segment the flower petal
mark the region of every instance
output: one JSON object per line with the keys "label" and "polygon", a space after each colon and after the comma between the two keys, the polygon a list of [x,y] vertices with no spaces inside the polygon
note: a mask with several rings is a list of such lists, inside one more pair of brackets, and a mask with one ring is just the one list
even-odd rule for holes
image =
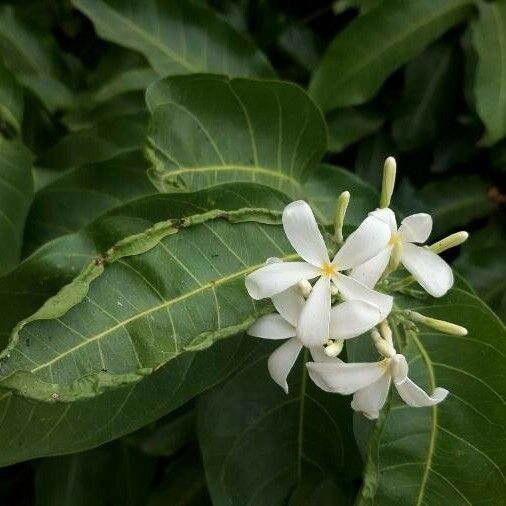
{"label": "flower petal", "polygon": [[303,259],[316,266],[321,266],[325,263],[329,263],[327,248],[310,207],[306,202],[300,200],[291,203],[284,208],[282,219],[285,233],[292,246]]}
{"label": "flower petal", "polygon": [[362,264],[373,257],[386,247],[391,236],[390,227],[380,220],[370,216],[368,216],[352,234],[351,233],[335,256],[332,262],[340,271],[352,268]]}
{"label": "flower petal", "polygon": [[278,314],[272,314],[264,315],[257,319],[253,325],[247,330],[247,333],[252,336],[267,339],[285,339],[295,337],[296,333],[295,327],[286,321]]}
{"label": "flower petal", "polygon": [[391,234],[397,232],[397,224],[395,214],[390,208],[381,208],[376,210],[369,213],[369,215],[383,222],[388,225],[391,232]]}
{"label": "flower petal", "polygon": [[270,356],[268,360],[268,369],[271,377],[287,394],[288,392],[287,377],[295,362],[303,346],[297,338],[292,338],[276,349]]}
{"label": "flower petal", "polygon": [[316,283],[300,314],[297,326],[297,336],[305,346],[309,347],[318,345],[322,345],[329,339],[329,327],[331,303],[330,280],[327,276],[322,276]]}
{"label": "flower petal", "polygon": [[402,400],[407,404],[414,407],[423,407],[435,405],[443,401],[449,393],[448,390],[439,387],[435,388],[431,396],[430,396],[421,388],[408,378],[406,378],[400,382],[393,382]]}
{"label": "flower petal", "polygon": [[436,254],[428,249],[409,243],[402,244],[401,261],[404,266],[414,277],[417,281],[427,292],[435,297],[441,297],[450,289],[454,281],[453,273],[451,267],[441,258]]}
{"label": "flower petal", "polygon": [[391,381],[391,378],[389,374],[383,374],[377,381],[365,388],[358,391],[354,394],[351,406],[353,410],[360,412],[369,419],[375,419],[379,417],[379,412],[382,408],[387,398]]}
{"label": "flower petal", "polygon": [[381,250],[378,254],[366,262],[352,269],[350,276],[368,287],[373,288],[376,284],[387,267],[391,253],[391,247],[387,246]]}
{"label": "flower petal", "polygon": [[388,363],[384,359],[383,361],[370,363],[349,363],[339,362],[333,363],[323,362],[319,363],[313,362],[309,362],[306,364],[310,377],[318,387],[325,391],[338,393],[346,395],[353,393],[370,385],[378,380],[387,370]]}
{"label": "flower petal", "polygon": [[433,223],[432,218],[428,213],[417,213],[409,216],[402,220],[401,225],[399,228],[399,235],[403,242],[407,242],[424,243],[428,238],[432,230]]}
{"label": "flower petal", "polygon": [[276,309],[281,316],[294,327],[296,327],[301,312],[306,302],[304,298],[299,292],[295,285],[280,293],[272,296],[272,301]]}
{"label": "flower petal", "polygon": [[337,274],[331,278],[345,300],[360,300],[376,306],[379,308],[382,320],[388,316],[392,308],[393,301],[393,297],[373,290],[362,284],[350,277],[337,272]]}
{"label": "flower petal", "polygon": [[330,315],[330,320],[329,337],[332,339],[349,339],[363,334],[382,321],[384,318],[377,306],[360,300],[350,300],[332,307]]}
{"label": "flower petal", "polygon": [[275,295],[294,285],[303,279],[311,279],[321,274],[321,270],[305,262],[286,262],[284,263],[271,263],[258,269],[247,276],[245,281],[248,292],[252,298],[257,300]]}

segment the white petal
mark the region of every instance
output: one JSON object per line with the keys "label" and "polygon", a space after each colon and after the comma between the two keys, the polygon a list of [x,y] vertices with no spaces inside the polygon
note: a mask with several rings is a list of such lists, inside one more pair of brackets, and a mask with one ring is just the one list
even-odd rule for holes
{"label": "white petal", "polygon": [[321,274],[321,270],[305,262],[288,262],[284,263],[271,263],[258,269],[247,276],[245,281],[248,292],[251,297],[256,300],[272,296],[281,292],[294,285],[302,279],[311,279]]}
{"label": "white petal", "polygon": [[428,249],[409,243],[402,244],[401,261],[404,266],[427,292],[435,297],[441,297],[450,289],[453,284],[454,279],[452,270],[446,262],[436,254]]}
{"label": "white petal", "polygon": [[310,376],[317,386],[325,391],[338,393],[346,395],[353,393],[370,385],[378,380],[387,370],[388,363],[385,361],[370,363],[347,363],[341,362],[333,363],[321,362],[323,363],[309,362],[306,365]]}
{"label": "white petal", "polygon": [[293,286],[280,293],[272,296],[272,301],[279,314],[288,322],[296,328],[298,320],[306,301],[300,294],[296,286]]}
{"label": "white petal", "polygon": [[343,245],[334,258],[332,263],[336,266],[339,271],[346,270],[362,264],[373,257],[386,247],[391,236],[390,228],[383,222],[373,217],[367,217],[353,233],[349,235]]}
{"label": "white petal", "polygon": [[270,314],[259,317],[255,322],[248,330],[247,333],[252,336],[267,339],[285,339],[295,337],[296,333],[295,327],[286,321],[278,314]]}
{"label": "white petal", "polygon": [[275,350],[270,356],[268,360],[268,370],[273,380],[288,394],[288,390],[287,377],[295,362],[303,346],[297,338],[292,338]]}
{"label": "white petal", "polygon": [[403,242],[407,242],[424,243],[428,238],[432,230],[433,223],[431,215],[424,213],[417,213],[409,216],[402,220],[401,225],[399,228],[399,235]]}
{"label": "white petal", "polygon": [[400,382],[393,382],[402,400],[407,404],[414,407],[423,407],[435,405],[443,401],[449,393],[448,390],[439,387],[435,388],[431,396],[430,396],[422,389],[408,378],[406,378]]}
{"label": "white petal", "polygon": [[300,200],[291,203],[284,208],[282,219],[285,233],[293,247],[302,258],[313,265],[319,266],[329,262],[328,252],[324,241],[310,207],[306,202]]}
{"label": "white petal", "polygon": [[330,280],[327,276],[322,276],[316,283],[300,314],[297,329],[297,336],[305,346],[309,347],[318,345],[322,345],[329,339],[329,327],[331,303]]}
{"label": "white petal", "polygon": [[377,306],[360,300],[350,300],[332,307],[330,317],[329,337],[332,339],[349,339],[360,335],[369,330],[383,320],[382,314]]}
{"label": "white petal", "polygon": [[323,346],[315,346],[310,348],[311,355],[313,359],[314,362],[324,362],[335,363],[337,362],[342,363],[342,360],[337,357],[330,357],[326,354]]}
{"label": "white petal", "polygon": [[352,409],[361,413],[369,419],[375,419],[379,417],[379,412],[382,408],[387,398],[391,380],[390,374],[383,374],[378,380],[369,386],[356,392],[353,397],[351,405]]}
{"label": "white petal", "polygon": [[387,267],[391,253],[391,247],[388,246],[383,249],[375,256],[366,262],[352,269],[350,276],[368,287],[373,288],[376,284]]}
{"label": "white petal", "polygon": [[393,297],[373,290],[362,284],[350,277],[337,272],[337,274],[331,278],[345,300],[360,300],[376,306],[379,308],[381,315],[381,319],[386,318],[392,309]]}
{"label": "white petal", "polygon": [[369,216],[371,216],[382,221],[383,222],[388,225],[391,232],[391,234],[397,232],[397,224],[395,214],[390,208],[381,208],[369,213]]}

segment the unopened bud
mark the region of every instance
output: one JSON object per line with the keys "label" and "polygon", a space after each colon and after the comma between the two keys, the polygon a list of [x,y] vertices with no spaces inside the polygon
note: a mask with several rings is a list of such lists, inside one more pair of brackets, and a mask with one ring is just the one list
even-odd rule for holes
{"label": "unopened bud", "polygon": [[299,294],[305,298],[308,298],[312,290],[312,286],[309,282],[308,280],[302,280],[298,282],[297,287]]}
{"label": "unopened bud", "polygon": [[340,339],[336,339],[334,340],[329,340],[325,346],[324,347],[325,354],[330,357],[334,357],[338,356],[341,352],[343,348],[344,344],[344,340]]}
{"label": "unopened bud", "polygon": [[383,338],[384,339],[391,345],[393,345],[393,338],[392,331],[389,325],[387,320],[385,319],[379,324],[381,334]]}
{"label": "unopened bud", "polygon": [[391,358],[396,355],[396,351],[392,344],[385,340],[381,335],[379,331],[375,327],[371,331],[371,336],[373,340],[375,346],[378,352],[383,356],[387,358]]}
{"label": "unopened bud", "polygon": [[450,235],[435,243],[430,246],[430,250],[437,254],[439,254],[451,248],[459,246],[467,240],[469,236],[468,232],[464,231],[461,231]]}
{"label": "unopened bud", "polygon": [[428,317],[414,311],[406,310],[405,313],[407,317],[413,321],[421,323],[427,326],[444,333],[452,335],[460,336],[464,336],[468,334],[467,329],[463,327],[449,322]]}
{"label": "unopened bud", "polygon": [[347,191],[343,191],[337,200],[334,222],[334,237],[337,243],[340,244],[343,242],[343,235],[342,231],[345,217],[350,198],[350,193]]}
{"label": "unopened bud", "polygon": [[330,290],[331,296],[335,296],[338,295],[339,291],[337,287],[332,283],[331,282]]}
{"label": "unopened bud", "polygon": [[384,163],[382,184],[382,188],[380,202],[380,208],[385,208],[389,207],[395,184],[396,176],[396,159],[390,156],[386,159]]}

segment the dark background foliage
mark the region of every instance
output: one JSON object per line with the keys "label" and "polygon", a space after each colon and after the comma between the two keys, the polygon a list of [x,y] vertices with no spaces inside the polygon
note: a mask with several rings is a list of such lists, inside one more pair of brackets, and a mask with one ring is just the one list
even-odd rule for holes
{"label": "dark background foliage", "polygon": [[[334,96],[324,99],[338,105],[325,108],[329,132],[329,148],[324,161],[345,168],[378,189],[383,159],[394,154],[400,170],[394,205],[400,213],[429,211],[435,219],[434,240],[464,228],[472,234],[468,244],[449,255],[455,267],[502,320],[506,319],[505,205],[506,186],[506,55],[497,52],[491,23],[505,23],[497,36],[506,46],[506,6],[500,1],[471,6],[444,30],[429,26],[427,42],[409,51],[392,65],[384,60],[379,67],[390,68],[376,90],[347,99],[347,82],[338,83],[343,69],[326,70],[321,80],[336,80]],[[18,40],[21,50],[31,51],[12,22],[10,2],[0,2],[0,79],[7,80],[11,74],[23,85],[24,113],[15,118],[2,114],[0,133],[7,140],[21,139],[33,154],[36,197],[28,215],[21,255],[25,257],[51,237],[79,228],[101,214],[106,206],[102,198],[86,197],[77,217],[51,208],[53,196],[40,190],[62,175],[62,189],[75,183],[78,187],[93,189],[95,172],[105,171],[102,161],[113,171],[126,163],[139,168],[134,151],[143,145],[147,118],[142,92],[156,76],[140,54],[114,44],[97,35],[93,22],[66,0],[19,0],[11,2],[16,16],[41,45],[42,60],[36,52],[13,58],[9,40]],[[117,505],[208,504],[210,500],[196,436],[198,423],[193,400],[139,431],[85,453],[29,461],[0,469],[0,505]],[[202,0],[238,31],[248,35],[267,57],[281,79],[293,81],[319,95],[312,77],[332,41],[337,40],[361,17],[364,37],[372,27],[391,22],[374,13],[383,4],[399,5],[389,0],[287,1],[275,0]],[[336,489],[332,482],[309,481],[293,495],[290,504],[346,504],[360,488],[360,464],[349,461],[347,489]],[[113,196],[121,202],[153,191],[142,164],[132,192]],[[338,50],[349,59],[348,66],[361,55],[352,43]],[[131,70],[119,94],[110,85],[114,77]],[[85,173],[63,174],[71,168],[97,163]],[[113,192],[113,179],[99,190],[105,195]],[[244,378],[245,384],[267,382],[267,378]],[[487,84],[494,83],[504,92],[497,97]],[[219,400],[211,396],[205,399],[206,410]],[[351,78],[371,82],[370,75],[357,75]],[[63,89],[53,94],[55,79]],[[33,59],[34,70],[22,66]],[[495,109],[504,119],[493,118]],[[234,409],[225,403],[223,409]]]}

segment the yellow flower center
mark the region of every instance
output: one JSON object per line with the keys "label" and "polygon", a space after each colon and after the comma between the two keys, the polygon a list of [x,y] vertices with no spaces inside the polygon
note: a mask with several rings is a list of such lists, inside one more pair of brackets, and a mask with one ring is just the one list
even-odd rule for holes
{"label": "yellow flower center", "polygon": [[324,276],[331,277],[337,273],[337,269],[335,265],[325,262],[321,267],[321,271]]}

